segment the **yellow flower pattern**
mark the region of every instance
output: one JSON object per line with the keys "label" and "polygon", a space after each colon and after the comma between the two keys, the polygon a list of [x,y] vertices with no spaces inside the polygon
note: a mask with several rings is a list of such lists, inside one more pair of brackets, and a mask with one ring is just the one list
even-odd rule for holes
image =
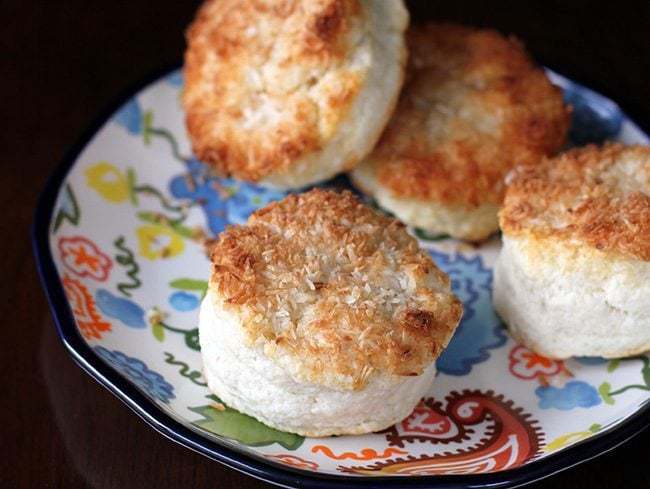
{"label": "yellow flower pattern", "polygon": [[126,200],[129,196],[129,187],[128,180],[125,174],[114,165],[104,161],[90,166],[85,172],[88,185],[99,193],[105,200],[115,203],[120,203]]}
{"label": "yellow flower pattern", "polygon": [[136,233],[138,240],[140,255],[150,260],[163,259],[173,257],[182,253],[184,249],[184,241],[174,230],[167,226],[155,224],[141,226],[137,228]]}
{"label": "yellow flower pattern", "polygon": [[543,450],[546,452],[552,452],[571,444],[572,444],[590,437],[599,431],[602,427],[598,424],[593,424],[588,430],[576,432],[568,433],[557,438],[550,442]]}

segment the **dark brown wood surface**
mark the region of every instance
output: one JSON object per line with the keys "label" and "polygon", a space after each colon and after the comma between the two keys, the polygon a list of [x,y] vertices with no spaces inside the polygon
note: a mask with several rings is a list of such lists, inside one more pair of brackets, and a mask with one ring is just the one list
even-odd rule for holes
{"label": "dark brown wood surface", "polygon": [[[58,340],[34,266],[28,233],[36,198],[46,178],[76,138],[102,108],[128,86],[160,67],[180,59],[183,51],[183,29],[194,13],[196,2],[100,2],[96,1],[34,2],[4,0],[0,5],[0,71],[2,128],[0,138],[2,156],[0,204],[2,279],[0,283],[3,334],[0,348],[1,378],[0,487],[15,488],[53,487],[139,488],[260,487],[265,485],[176,445],[159,435],[75,365]],[[540,61],[615,98],[638,119],[650,120],[650,2],[610,2],[603,7],[587,1],[480,2],[432,1],[412,4],[413,19],[438,18],[495,27],[521,37]],[[650,432],[646,431],[630,442],[597,459],[529,487],[569,487],[650,488]]]}

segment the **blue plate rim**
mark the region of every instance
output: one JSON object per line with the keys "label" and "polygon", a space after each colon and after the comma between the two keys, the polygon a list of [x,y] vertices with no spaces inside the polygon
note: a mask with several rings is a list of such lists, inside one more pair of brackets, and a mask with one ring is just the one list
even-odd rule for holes
{"label": "blue plate rim", "polygon": [[[180,68],[182,64],[177,62],[154,71],[138,82],[131,85],[106,106],[70,148],[48,179],[38,199],[31,230],[31,241],[38,271],[59,336],[71,356],[80,367],[130,408],[149,425],[168,439],[240,472],[279,486],[334,489],[381,486],[388,489],[413,488],[453,489],[487,487],[516,487],[542,479],[608,452],[635,436],[650,425],[650,402],[645,402],[638,411],[621,423],[560,451],[516,468],[488,474],[419,476],[409,477],[332,475],[311,473],[261,460],[222,445],[191,430],[165,412],[116,371],[100,360],[79,334],[53,260],[49,243],[49,231],[58,193],[67,175],[81,152],[121,105],[152,83]],[[612,102],[620,108],[625,119],[633,122],[647,135],[649,126],[632,120],[617,102]],[[579,87],[591,90],[563,73],[554,71]],[[596,92],[611,101],[606,95]]]}

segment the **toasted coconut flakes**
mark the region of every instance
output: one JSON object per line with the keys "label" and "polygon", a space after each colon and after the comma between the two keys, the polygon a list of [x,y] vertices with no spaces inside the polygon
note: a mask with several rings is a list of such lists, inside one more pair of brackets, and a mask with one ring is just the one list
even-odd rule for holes
{"label": "toasted coconut flakes", "polygon": [[[450,291],[448,281],[402,226],[392,219],[380,215],[362,204],[348,192],[339,194],[331,191],[315,190],[304,194],[292,195],[253,214],[245,226],[234,226],[221,234],[212,251],[214,270],[212,281],[225,308],[238,311],[244,319],[243,326],[248,336],[268,341],[263,333],[273,332],[273,347],[268,350],[270,355],[292,355],[299,363],[302,374],[307,378],[350,389],[361,388],[374,371],[402,375],[406,372],[420,372],[434,360],[433,351],[439,351],[448,340],[459,320],[462,308]],[[426,327],[414,328],[403,319],[406,310],[428,311],[436,318]],[[411,351],[406,361],[403,352],[407,350]]]}
{"label": "toasted coconut flakes", "polygon": [[529,234],[538,238],[563,239],[578,245],[587,245],[597,249],[640,260],[650,261],[650,147],[609,143],[601,147],[592,145],[573,149],[533,167],[520,168],[513,173],[500,216],[500,226],[507,235]]}

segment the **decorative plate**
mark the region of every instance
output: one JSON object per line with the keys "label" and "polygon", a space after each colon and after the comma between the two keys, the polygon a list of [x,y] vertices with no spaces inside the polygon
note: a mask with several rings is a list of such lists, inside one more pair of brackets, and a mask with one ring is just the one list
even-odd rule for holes
{"label": "decorative plate", "polygon": [[[159,431],[178,442],[250,475],[286,486],[331,487],[375,485],[381,477],[383,486],[451,487],[515,485],[537,479],[609,450],[646,426],[650,410],[650,357],[642,356],[618,361],[586,357],[557,362],[537,355],[511,340],[490,305],[491,269],[500,243],[497,236],[480,248],[413,230],[438,265],[451,276],[454,290],[465,304],[465,315],[451,343],[438,362],[438,375],[434,387],[406,420],[382,432],[363,436],[307,438],[274,430],[221,404],[208,390],[201,372],[197,324],[198,305],[206,290],[210,267],[200,243],[202,232],[215,236],[229,223],[243,223],[252,211],[285,194],[233,180],[212,178],[202,163],[193,158],[186,138],[179,98],[183,78],[177,69],[134,92],[94,127],[50,179],[38,206],[34,231],[35,253],[61,337],[77,362]],[[570,137],[573,145],[612,139],[632,143],[648,143],[648,137],[611,101],[556,74],[549,74],[575,109]],[[344,176],[325,185],[349,186]]]}

